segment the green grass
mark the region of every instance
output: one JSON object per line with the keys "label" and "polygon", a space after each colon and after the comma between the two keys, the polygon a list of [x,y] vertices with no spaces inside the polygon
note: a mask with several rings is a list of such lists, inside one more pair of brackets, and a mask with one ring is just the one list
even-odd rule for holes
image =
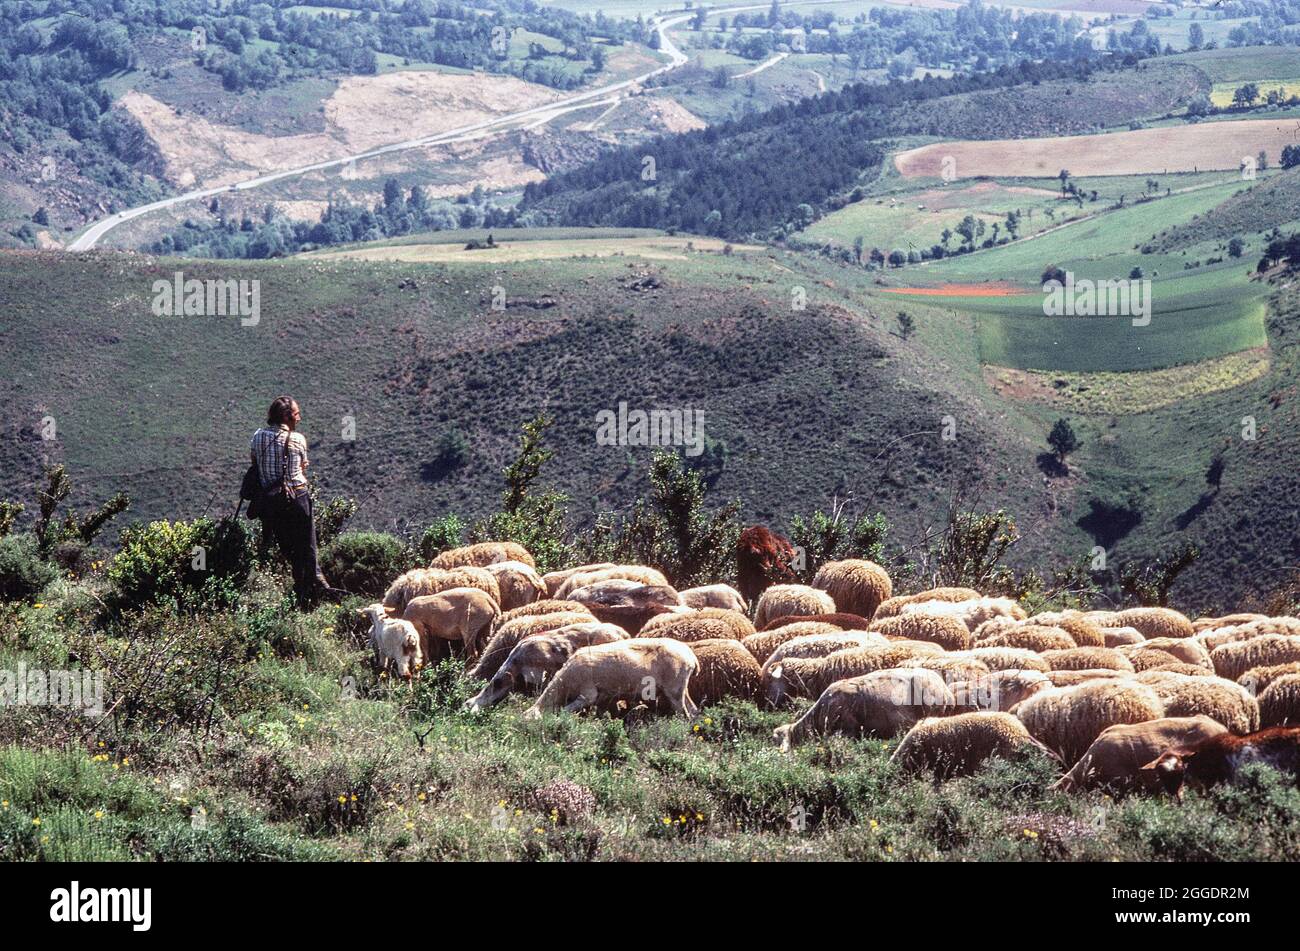
{"label": "green grass", "polygon": [[1191,64],[1206,74],[1212,83],[1242,82],[1280,76],[1300,76],[1300,51],[1285,47],[1239,47],[1191,52],[1167,58],[1163,62]]}

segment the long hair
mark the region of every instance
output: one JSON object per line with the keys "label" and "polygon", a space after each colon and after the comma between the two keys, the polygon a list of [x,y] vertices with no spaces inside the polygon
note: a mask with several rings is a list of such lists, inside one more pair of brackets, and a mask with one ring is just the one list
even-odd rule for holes
{"label": "long hair", "polygon": [[267,413],[267,426],[276,426],[282,424],[288,425],[292,423],[292,415],[294,400],[291,396],[283,395],[278,397],[271,403]]}

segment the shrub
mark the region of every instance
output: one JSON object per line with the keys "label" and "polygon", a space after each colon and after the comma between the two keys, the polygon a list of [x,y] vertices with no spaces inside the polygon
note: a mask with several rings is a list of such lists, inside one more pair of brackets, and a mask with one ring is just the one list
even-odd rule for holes
{"label": "shrub", "polygon": [[428,564],[440,553],[462,545],[465,526],[461,519],[453,513],[444,516],[433,523],[427,528],[421,537],[417,547],[417,552],[422,563]]}
{"label": "shrub", "polygon": [[228,518],[217,522],[202,517],[191,522],[156,521],[144,526],[132,526],[122,531],[120,548],[108,567],[108,577],[113,587],[109,599],[111,608],[116,611],[137,609],[147,605],[171,601],[190,609],[231,604],[245,586],[252,571],[254,556],[248,529],[239,520]]}
{"label": "shrub", "polygon": [[379,598],[394,578],[408,568],[414,560],[413,554],[404,542],[393,535],[380,532],[361,531],[343,533],[322,551],[320,560],[322,570],[333,586],[370,598]]}
{"label": "shrub", "polygon": [[26,534],[0,536],[0,601],[26,601],[32,599],[57,577],[57,570],[39,556],[35,539]]}

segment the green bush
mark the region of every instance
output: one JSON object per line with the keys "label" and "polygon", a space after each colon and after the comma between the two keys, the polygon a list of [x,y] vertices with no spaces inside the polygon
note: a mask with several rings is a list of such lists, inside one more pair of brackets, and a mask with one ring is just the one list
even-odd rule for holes
{"label": "green bush", "polygon": [[0,536],[0,601],[24,601],[32,599],[57,577],[57,570],[39,556],[35,539],[26,534]]}
{"label": "green bush", "polygon": [[219,522],[201,518],[190,522],[161,520],[142,526],[132,526],[122,531],[120,548],[107,569],[111,585],[110,604],[117,611],[137,609],[147,605],[173,601],[185,608],[218,607],[233,603],[247,583],[254,564],[254,551],[247,528],[237,519],[224,519]]}
{"label": "green bush", "polygon": [[322,551],[320,560],[322,570],[333,586],[370,598],[380,598],[392,580],[413,564],[414,556],[403,541],[392,535],[380,532],[344,532]]}

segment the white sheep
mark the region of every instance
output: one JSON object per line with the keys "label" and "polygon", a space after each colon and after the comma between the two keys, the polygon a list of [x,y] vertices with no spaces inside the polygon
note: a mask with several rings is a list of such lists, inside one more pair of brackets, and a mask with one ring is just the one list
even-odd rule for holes
{"label": "white sheep", "polygon": [[423,663],[420,634],[412,623],[403,619],[387,617],[383,603],[374,603],[365,608],[357,609],[356,613],[371,620],[372,626],[369,636],[369,643],[374,653],[376,666],[383,667],[391,660],[400,676],[410,679],[416,669]]}

